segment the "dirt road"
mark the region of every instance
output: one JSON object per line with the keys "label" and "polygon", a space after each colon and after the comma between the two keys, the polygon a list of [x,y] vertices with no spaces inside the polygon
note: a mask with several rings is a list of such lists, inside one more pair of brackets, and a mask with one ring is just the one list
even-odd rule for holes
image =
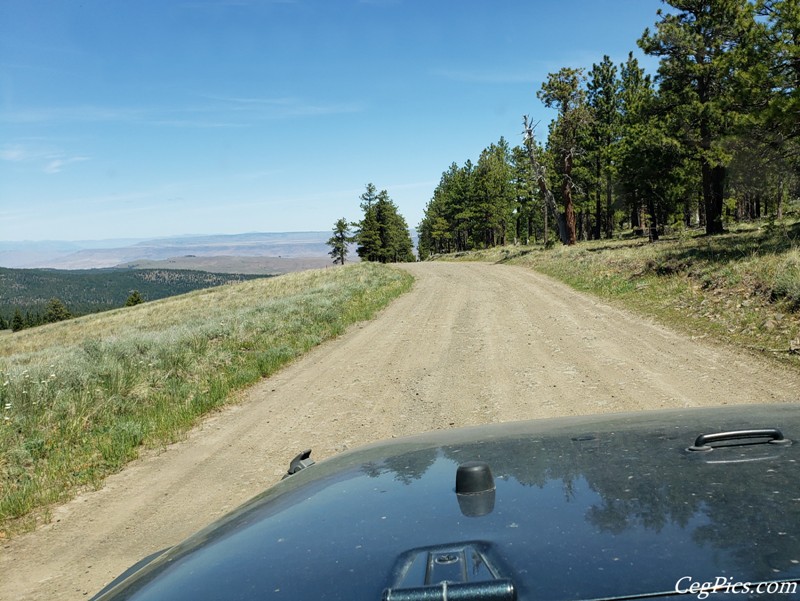
{"label": "dirt road", "polygon": [[417,280],[413,291],[398,300],[372,322],[355,327],[344,336],[322,346],[244,395],[241,403],[213,416],[182,442],[159,453],[151,453],[111,479],[102,490],[86,494],[55,511],[52,524],[4,543],[0,551],[0,600],[87,599],[128,566],[148,554],[176,543],[279,479],[295,453],[310,446],[317,460],[351,447],[387,437],[472,424],[565,415],[707,405],[798,401],[799,374],[675,333],[581,295],[543,276],[515,267],[460,263],[409,265]]}

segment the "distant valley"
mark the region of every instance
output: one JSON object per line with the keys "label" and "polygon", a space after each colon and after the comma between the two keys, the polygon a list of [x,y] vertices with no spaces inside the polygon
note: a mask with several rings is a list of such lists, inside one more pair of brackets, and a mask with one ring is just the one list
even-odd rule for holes
{"label": "distant valley", "polygon": [[[331,232],[293,232],[288,233],[253,233],[230,235],[181,236],[168,238],[82,241],[0,242],[0,266],[14,268],[90,269],[122,266],[138,268],[149,267],[202,270],[206,271],[275,274],[330,265],[327,242]],[[257,260],[231,260],[226,258],[269,258],[268,267],[260,266]],[[153,265],[153,260],[170,262]],[[239,265],[248,271],[238,270]]]}
{"label": "distant valley", "polygon": [[201,271],[161,269],[124,269],[114,268],[83,270],[21,269],[0,267],[0,319],[7,324],[11,323],[15,312],[19,312],[34,325],[38,325],[48,303],[53,298],[59,299],[73,317],[123,307],[132,291],[137,291],[144,301],[156,300],[196,290],[254,278],[268,276],[236,274],[212,273]]}
{"label": "distant valley", "polygon": [[[292,233],[253,233],[234,235],[181,236],[168,238],[80,241],[0,242],[0,322],[9,323],[16,310],[35,316],[42,313],[50,299],[59,298],[74,316],[121,307],[134,289],[146,300],[154,300],[194,290],[255,277],[265,277],[333,265],[327,244],[330,232],[297,232]],[[355,251],[350,255],[357,261]]]}

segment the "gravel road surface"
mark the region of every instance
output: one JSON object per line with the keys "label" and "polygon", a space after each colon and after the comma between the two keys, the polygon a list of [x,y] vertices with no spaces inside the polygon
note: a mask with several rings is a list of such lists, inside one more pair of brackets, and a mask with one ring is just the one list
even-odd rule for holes
{"label": "gravel road surface", "polygon": [[279,480],[293,455],[311,446],[315,460],[382,438],[483,423],[556,416],[694,406],[798,401],[799,374],[755,357],[674,332],[576,292],[555,281],[522,268],[478,263],[423,263],[406,266],[418,278],[412,291],[394,302],[373,321],[355,326],[339,339],[325,343],[276,375],[242,394],[240,402],[208,418],[183,441],[159,452],[150,452],[107,481],[101,490],[86,493],[54,511],[52,522],[34,532],[3,541],[0,547],[0,599],[9,601],[71,599],[87,599],[127,567],[152,552],[171,546]]}

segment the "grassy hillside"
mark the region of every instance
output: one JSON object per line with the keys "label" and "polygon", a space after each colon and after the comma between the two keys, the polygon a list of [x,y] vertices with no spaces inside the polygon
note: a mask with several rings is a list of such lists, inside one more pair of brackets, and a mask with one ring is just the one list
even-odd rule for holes
{"label": "grassy hillside", "polygon": [[349,324],[367,318],[411,286],[412,277],[404,271],[366,263],[226,285],[171,298],[4,335],[0,347],[0,539],[5,529],[16,529],[31,525],[49,504],[66,499],[83,486],[97,486],[108,475],[136,456],[139,446],[159,446],[175,440],[203,414],[225,403],[233,392],[267,376],[308,349],[344,331]]}
{"label": "grassy hillside", "polygon": [[726,234],[710,237],[694,232],[685,232],[654,243],[639,239],[605,240],[581,243],[572,247],[561,246],[548,250],[537,247],[508,247],[441,257],[450,260],[475,260],[499,262],[525,266],[562,280],[577,289],[595,294],[694,335],[723,341],[780,358],[800,368],[800,223],[793,221],[784,223],[742,226]]}
{"label": "grassy hillside", "polygon": [[132,290],[138,290],[146,300],[155,300],[186,293],[195,290],[217,286],[233,281],[242,281],[256,277],[252,275],[210,273],[190,270],[156,269],[99,269],[83,270],[23,269],[0,268],[0,315],[9,321],[18,307],[22,311],[43,311],[48,301],[54,297],[61,299],[73,314],[86,314],[122,307]]}

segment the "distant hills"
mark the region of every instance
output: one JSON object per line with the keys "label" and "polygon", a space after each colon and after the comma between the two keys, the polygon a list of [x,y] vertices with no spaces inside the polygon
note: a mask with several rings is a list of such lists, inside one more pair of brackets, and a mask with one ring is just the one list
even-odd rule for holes
{"label": "distant hills", "polygon": [[156,269],[116,269],[68,270],[0,268],[0,316],[9,322],[17,308],[22,313],[41,313],[51,298],[59,298],[72,314],[81,315],[123,307],[132,290],[137,290],[146,302],[185,293],[190,291],[263,276],[235,274],[218,274],[199,271]]}
{"label": "distant hills", "polygon": [[9,321],[16,309],[34,314],[42,311],[50,299],[59,298],[73,314],[84,314],[122,307],[132,290],[137,290],[148,301],[235,281],[329,266],[332,262],[327,244],[331,232],[293,232],[289,233],[250,233],[234,235],[204,235],[146,239],[121,239],[78,241],[0,242],[0,316]]}
{"label": "distant hills", "polygon": [[[146,239],[132,239],[80,241],[0,242],[0,266],[14,268],[88,269],[111,267],[143,261],[162,261],[181,258],[218,257],[269,257],[275,259],[320,259],[311,265],[315,267],[330,264],[327,242],[331,232],[292,232],[288,233],[251,233],[231,235],[204,235]],[[297,270],[281,268],[278,260],[272,272],[279,273]],[[189,268],[204,269],[198,260]]]}
{"label": "distant hills", "polygon": [[[120,239],[77,241],[48,241],[0,242],[0,316],[8,322],[16,310],[40,314],[52,297],[61,300],[72,314],[84,314],[122,307],[132,290],[136,290],[148,301],[235,281],[332,266],[327,242],[332,232],[289,232],[285,233],[250,233],[231,235],[199,235],[144,239]],[[347,260],[358,261],[354,246]]]}

